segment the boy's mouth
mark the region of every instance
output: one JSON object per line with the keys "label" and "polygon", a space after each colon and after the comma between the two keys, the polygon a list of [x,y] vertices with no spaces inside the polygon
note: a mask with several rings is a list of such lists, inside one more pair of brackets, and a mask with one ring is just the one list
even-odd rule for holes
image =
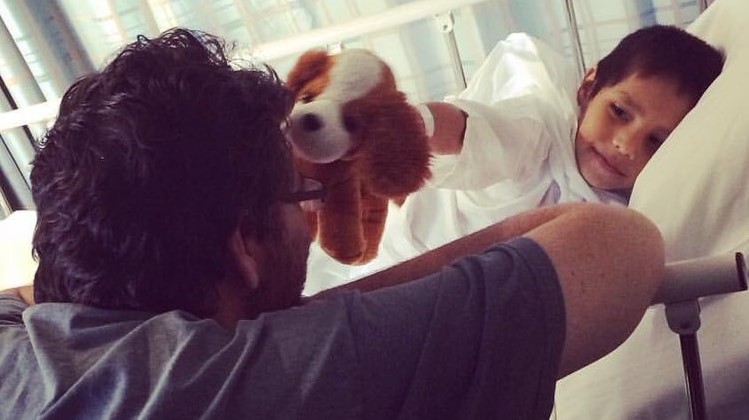
{"label": "boy's mouth", "polygon": [[594,147],[592,147],[591,150],[599,164],[604,170],[618,176],[622,177],[626,177],[626,175],[623,171],[619,169],[611,159],[607,158],[605,154],[600,152]]}

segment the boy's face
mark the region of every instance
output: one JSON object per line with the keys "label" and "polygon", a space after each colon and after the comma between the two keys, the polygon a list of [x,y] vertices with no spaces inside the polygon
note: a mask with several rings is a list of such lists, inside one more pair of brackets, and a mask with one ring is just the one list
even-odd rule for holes
{"label": "boy's face", "polygon": [[692,106],[688,96],[680,94],[674,82],[658,77],[641,77],[636,74],[629,76],[617,84],[601,88],[595,96],[589,96],[595,76],[595,68],[588,72],[577,94],[581,109],[575,143],[575,154],[578,168],[584,179],[593,187],[608,190],[631,190],[638,175],[661,144],[675,128]]}

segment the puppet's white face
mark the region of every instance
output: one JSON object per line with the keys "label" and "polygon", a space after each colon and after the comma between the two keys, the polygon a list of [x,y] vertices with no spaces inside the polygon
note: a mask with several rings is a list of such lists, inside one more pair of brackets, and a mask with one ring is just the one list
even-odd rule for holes
{"label": "puppet's white face", "polygon": [[383,63],[371,53],[363,50],[350,49],[332,57],[335,61],[328,74],[329,79],[326,87],[318,96],[297,102],[290,115],[290,139],[299,155],[306,160],[316,163],[329,163],[346,157],[353,150],[358,146],[356,136],[352,136],[358,127],[355,121],[346,115],[346,105],[354,99],[361,98],[382,82]]}
{"label": "puppet's white face", "polygon": [[[575,152],[578,168],[584,179],[593,187],[608,190],[631,190],[637,177],[652,156],[687,113],[692,105],[688,97],[679,92],[675,83],[658,77],[642,77],[633,74],[615,85],[603,87],[595,96],[586,98],[581,105],[581,116],[575,143]],[[596,77],[594,72],[585,78]]]}

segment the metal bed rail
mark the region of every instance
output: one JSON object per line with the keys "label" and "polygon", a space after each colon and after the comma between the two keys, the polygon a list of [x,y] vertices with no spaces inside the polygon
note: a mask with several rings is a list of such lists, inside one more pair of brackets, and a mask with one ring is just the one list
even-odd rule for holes
{"label": "metal bed rail", "polygon": [[[465,78],[459,51],[452,32],[451,11],[456,9],[490,1],[492,0],[420,0],[392,7],[383,12],[356,19],[343,23],[309,31],[297,36],[259,45],[251,49],[239,50],[238,54],[245,57],[266,61],[287,57],[312,48],[340,43],[342,40],[369,34],[386,29],[429,18],[437,18],[437,24],[441,25],[446,36],[455,76],[459,86],[465,86]],[[54,100],[0,114],[0,131],[50,120],[55,117],[59,104],[59,100]],[[575,7],[574,0],[563,0],[566,17],[570,29],[569,34],[575,61],[581,76],[586,70]],[[701,12],[708,7],[710,0],[699,0]]]}

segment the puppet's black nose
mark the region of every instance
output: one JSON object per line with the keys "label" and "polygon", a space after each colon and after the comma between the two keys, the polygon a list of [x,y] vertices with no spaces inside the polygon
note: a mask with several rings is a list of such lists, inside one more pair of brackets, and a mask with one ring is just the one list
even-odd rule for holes
{"label": "puppet's black nose", "polygon": [[316,131],[321,129],[324,125],[320,117],[313,113],[308,113],[303,116],[301,120],[302,128],[306,131]]}

